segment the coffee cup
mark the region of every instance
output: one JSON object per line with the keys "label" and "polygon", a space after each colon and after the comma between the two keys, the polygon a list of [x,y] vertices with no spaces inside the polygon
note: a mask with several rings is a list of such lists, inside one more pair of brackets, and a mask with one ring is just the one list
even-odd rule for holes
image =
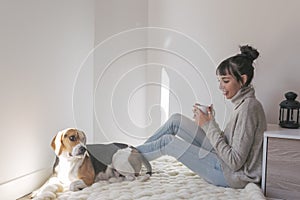
{"label": "coffee cup", "polygon": [[208,108],[211,106],[200,105],[202,104],[197,103],[194,105],[206,115],[208,114]]}

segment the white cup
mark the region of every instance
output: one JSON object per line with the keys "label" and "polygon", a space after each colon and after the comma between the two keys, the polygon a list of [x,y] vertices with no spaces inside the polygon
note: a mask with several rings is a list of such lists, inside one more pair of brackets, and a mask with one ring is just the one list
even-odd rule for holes
{"label": "white cup", "polygon": [[202,105],[197,103],[198,104],[195,104],[196,107],[201,110],[204,114],[208,115],[208,110],[209,106]]}

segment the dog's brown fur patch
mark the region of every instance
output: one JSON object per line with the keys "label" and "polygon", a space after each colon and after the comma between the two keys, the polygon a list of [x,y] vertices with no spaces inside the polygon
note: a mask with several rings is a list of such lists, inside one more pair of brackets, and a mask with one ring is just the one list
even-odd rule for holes
{"label": "dog's brown fur patch", "polygon": [[85,184],[89,186],[93,184],[94,183],[95,175],[94,169],[92,163],[90,159],[90,157],[86,156],[81,167],[79,169],[78,174],[78,178],[81,179],[85,182]]}

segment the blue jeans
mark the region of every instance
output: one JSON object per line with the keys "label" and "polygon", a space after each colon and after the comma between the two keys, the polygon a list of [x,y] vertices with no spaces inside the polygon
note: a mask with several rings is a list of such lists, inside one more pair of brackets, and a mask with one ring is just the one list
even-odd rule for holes
{"label": "blue jeans", "polygon": [[205,132],[190,119],[180,114],[175,114],[170,117],[168,121],[155,132],[144,144],[137,147],[138,150],[150,161],[162,156],[163,155],[167,155],[172,156],[210,183],[218,186],[229,187],[225,180],[219,158],[214,151],[212,146],[206,137]]}

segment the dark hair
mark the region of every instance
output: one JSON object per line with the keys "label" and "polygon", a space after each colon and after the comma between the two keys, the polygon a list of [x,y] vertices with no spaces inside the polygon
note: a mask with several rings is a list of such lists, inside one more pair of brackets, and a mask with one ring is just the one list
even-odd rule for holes
{"label": "dark hair", "polygon": [[225,75],[229,74],[233,76],[238,82],[242,82],[242,75],[247,75],[247,80],[244,86],[248,86],[251,82],[253,78],[254,72],[253,61],[259,56],[259,52],[255,49],[248,45],[244,45],[246,46],[240,46],[240,49],[241,53],[226,59],[220,63],[216,70],[216,74],[219,75]]}

